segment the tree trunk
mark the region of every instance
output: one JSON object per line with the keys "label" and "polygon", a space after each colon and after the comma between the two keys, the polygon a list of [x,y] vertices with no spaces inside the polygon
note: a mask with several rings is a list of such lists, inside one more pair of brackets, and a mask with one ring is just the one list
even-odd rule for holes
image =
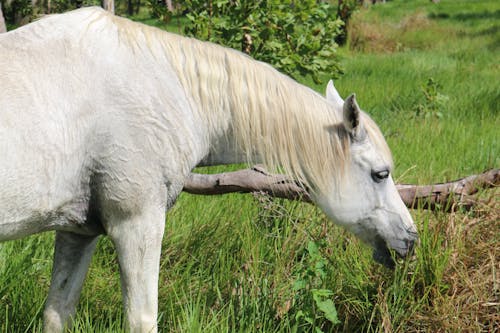
{"label": "tree trunk", "polygon": [[350,7],[356,5],[346,0],[338,0],[337,7],[337,18],[341,19],[344,23],[341,28],[340,32],[334,40],[340,45],[346,44],[348,31],[347,32],[350,17],[354,9]]}
{"label": "tree trunk", "polygon": [[166,0],[166,4],[168,9],[172,14],[174,10],[173,6],[172,1],[173,0]]}
{"label": "tree trunk", "polygon": [[106,10],[114,14],[115,12],[115,7],[114,0],[102,0],[102,7]]}
{"label": "tree trunk", "polygon": [[[184,191],[192,194],[211,195],[231,193],[237,192],[242,193],[261,192],[275,197],[311,202],[311,198],[302,186],[282,175],[269,174],[262,166],[255,166],[251,168],[232,172],[208,175],[192,173],[184,185]],[[478,201],[472,195],[483,189],[500,186],[500,169],[494,169],[478,175],[474,175],[447,183],[427,185],[396,185],[400,195],[406,206],[410,208],[415,208],[419,207],[424,209],[453,211],[460,207],[470,210]]]}
{"label": "tree trunk", "polygon": [[134,1],[132,0],[128,0],[127,3],[127,12],[129,16],[132,16],[134,13]]}
{"label": "tree trunk", "polygon": [[141,7],[141,0],[137,0],[136,2],[135,9],[135,13],[136,15],[140,13],[139,12]]}
{"label": "tree trunk", "polygon": [[0,33],[3,33],[7,31],[7,30],[6,26],[5,21],[2,10],[2,5],[0,2]]}

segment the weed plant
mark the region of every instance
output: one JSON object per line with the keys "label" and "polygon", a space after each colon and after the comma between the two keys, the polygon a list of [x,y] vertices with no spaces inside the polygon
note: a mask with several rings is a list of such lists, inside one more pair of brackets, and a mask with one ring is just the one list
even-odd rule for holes
{"label": "weed plant", "polygon": [[[340,228],[336,227],[311,205],[250,195],[233,195],[204,197],[182,194],[167,218],[162,256],[159,297],[159,327],[161,332],[497,332],[500,326],[500,202],[498,189],[479,194],[482,202],[471,212],[460,211],[453,213],[433,212],[417,209],[411,211],[421,236],[414,259],[399,263],[393,272],[373,262],[370,249]],[[362,107],[368,111],[382,128],[392,149],[396,163],[395,178],[400,182],[425,183],[445,181],[499,166],[500,42],[498,28],[500,9],[496,0],[443,0],[437,4],[422,0],[411,1],[396,0],[358,12],[352,20],[350,48],[341,49],[346,74],[335,83],[343,96],[355,91]],[[0,244],[0,332],[41,332],[43,306],[49,287],[54,233],[47,233]],[[72,332],[122,332],[124,325],[116,254],[110,241],[103,237],[99,242],[84,288]],[[218,172],[238,169],[242,165],[197,170],[201,172]],[[323,92],[323,88],[304,78],[304,82]]]}

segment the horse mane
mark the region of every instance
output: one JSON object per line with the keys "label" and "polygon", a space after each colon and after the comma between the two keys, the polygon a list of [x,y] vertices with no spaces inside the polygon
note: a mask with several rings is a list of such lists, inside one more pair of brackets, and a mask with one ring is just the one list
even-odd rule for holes
{"label": "horse mane", "polygon": [[[349,135],[342,123],[342,114],[321,95],[280,73],[269,65],[252,59],[243,53],[227,48],[170,33],[111,15],[99,8],[88,21],[90,26],[103,19],[117,29],[119,41],[129,44],[137,52],[148,53],[156,59],[166,58],[192,102],[193,109],[197,110],[200,118],[211,131],[207,140],[219,139],[229,132],[235,140],[234,144],[246,153],[247,162],[252,163],[256,157],[271,169],[279,169],[311,189],[320,191],[332,181],[340,182],[347,169],[350,153]],[[392,163],[390,151],[378,127],[367,115],[363,113],[364,125],[370,139],[386,161]]]}
{"label": "horse mane", "polygon": [[[212,128],[224,128],[223,123],[225,119],[232,119],[232,137],[236,140],[235,144],[247,153],[247,162],[252,163],[255,156],[270,168],[281,170],[312,190],[321,192],[333,179],[336,184],[344,178],[350,155],[349,135],[342,123],[344,118],[325,98],[309,88],[299,84],[267,64],[255,60],[240,52],[210,43],[165,34],[161,39],[170,62],[175,68],[184,87],[188,90],[202,114],[209,115],[207,122],[220,118]],[[368,135],[374,145],[381,153],[387,164],[392,165],[391,153],[379,128],[369,116],[363,113],[363,122]],[[230,115],[224,114],[229,109]]]}

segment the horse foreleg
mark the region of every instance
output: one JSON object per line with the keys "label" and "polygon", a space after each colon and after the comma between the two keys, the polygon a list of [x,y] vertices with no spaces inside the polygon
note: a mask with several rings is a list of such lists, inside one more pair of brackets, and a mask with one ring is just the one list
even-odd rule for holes
{"label": "horse foreleg", "polygon": [[128,321],[130,332],[135,333],[157,332],[158,292],[158,280],[161,248],[165,219],[165,208],[155,207],[148,209],[143,209],[141,213],[125,220],[109,221],[106,226],[107,233],[115,244],[120,267],[123,300]]}
{"label": "horse foreleg", "polygon": [[56,235],[54,259],[52,277],[49,293],[44,312],[44,332],[62,332],[64,328],[71,325],[68,321],[74,314],[82,287],[97,240],[97,236],[84,236],[67,232],[58,231]]}

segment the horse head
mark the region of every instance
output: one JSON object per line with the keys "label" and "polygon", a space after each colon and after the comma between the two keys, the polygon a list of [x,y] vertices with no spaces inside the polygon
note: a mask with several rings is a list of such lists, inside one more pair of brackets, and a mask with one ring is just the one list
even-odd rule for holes
{"label": "horse head", "polygon": [[[404,258],[411,254],[418,237],[415,225],[399,194],[392,178],[392,163],[387,145],[375,123],[359,108],[354,94],[349,96],[344,102],[330,80],[327,89],[327,99],[336,108],[336,112],[341,112],[343,120],[342,124],[348,137],[349,155],[345,175],[340,185],[336,183],[331,183],[329,193],[318,196],[317,201],[326,214],[338,224],[343,226],[369,245],[373,247],[374,251],[373,256],[376,261],[392,268],[394,264],[390,251],[395,251],[399,256]],[[341,190],[333,187],[342,186]]]}

